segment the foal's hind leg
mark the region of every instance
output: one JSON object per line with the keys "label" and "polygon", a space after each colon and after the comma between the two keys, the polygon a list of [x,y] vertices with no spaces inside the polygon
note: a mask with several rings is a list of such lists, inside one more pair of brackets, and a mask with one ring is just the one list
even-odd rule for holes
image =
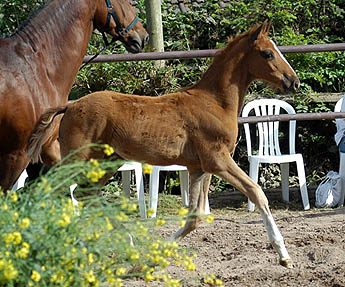
{"label": "foal's hind leg", "polygon": [[[174,240],[182,238],[192,231],[196,229],[201,220],[200,216],[205,214],[205,198],[204,191],[208,189],[209,181],[207,177],[211,175],[204,173],[201,169],[193,170],[189,169],[190,177],[190,194],[189,211],[187,221],[184,227],[181,228],[169,239]],[[204,182],[207,186],[204,189]]]}
{"label": "foal's hind leg", "polygon": [[269,239],[271,243],[278,253],[280,257],[280,264],[291,269],[293,266],[292,261],[285,246],[283,238],[273,218],[268,205],[268,201],[262,189],[243,171],[238,166],[230,156],[228,153],[224,152],[221,157],[217,155],[217,160],[214,167],[213,173],[219,176],[228,182],[247,196],[250,200],[256,204],[260,212],[267,230]]}

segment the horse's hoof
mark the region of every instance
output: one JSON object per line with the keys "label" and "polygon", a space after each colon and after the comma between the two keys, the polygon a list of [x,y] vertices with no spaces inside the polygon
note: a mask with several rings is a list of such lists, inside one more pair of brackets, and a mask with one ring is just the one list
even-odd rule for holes
{"label": "horse's hoof", "polygon": [[288,258],[286,259],[280,259],[280,265],[284,266],[285,267],[290,269],[293,268],[293,264],[292,259]]}

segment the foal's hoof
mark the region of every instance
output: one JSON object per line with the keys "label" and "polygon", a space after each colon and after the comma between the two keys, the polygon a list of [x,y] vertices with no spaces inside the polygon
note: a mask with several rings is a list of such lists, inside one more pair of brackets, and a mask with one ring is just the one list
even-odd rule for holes
{"label": "foal's hoof", "polygon": [[280,265],[284,266],[285,267],[290,269],[293,268],[293,264],[292,259],[288,258],[286,259],[280,259]]}

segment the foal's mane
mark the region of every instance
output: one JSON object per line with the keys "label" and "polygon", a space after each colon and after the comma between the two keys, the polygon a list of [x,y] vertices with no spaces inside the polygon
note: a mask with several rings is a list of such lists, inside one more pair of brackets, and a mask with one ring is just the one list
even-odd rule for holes
{"label": "foal's mane", "polygon": [[[247,37],[255,31],[260,25],[256,24],[249,30],[248,31],[238,35],[229,37],[228,39],[228,43],[227,47],[218,49],[215,55],[213,62],[209,68],[208,67],[208,71],[210,69],[212,65],[216,64],[218,61],[222,61],[223,60],[225,55],[229,53],[229,49],[230,50],[234,47],[243,39]],[[194,84],[193,85],[181,88],[177,91],[181,92],[185,92],[190,89],[195,87],[199,82],[198,82]]]}
{"label": "foal's mane", "polygon": [[230,36],[228,39],[228,43],[227,47],[218,50],[215,56],[215,58],[222,57],[224,53],[226,53],[235,46],[243,39],[247,37],[261,25],[257,24],[256,24],[249,30],[241,34],[234,36]]}

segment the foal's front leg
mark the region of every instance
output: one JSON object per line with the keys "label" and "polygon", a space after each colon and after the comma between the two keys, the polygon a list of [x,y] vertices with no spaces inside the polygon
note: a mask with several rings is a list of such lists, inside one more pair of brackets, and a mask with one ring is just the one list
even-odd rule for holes
{"label": "foal's front leg", "polygon": [[[293,266],[292,261],[285,246],[283,237],[280,232],[273,218],[268,205],[268,201],[266,196],[260,187],[241,169],[237,165],[227,152],[223,152],[221,156],[217,156],[215,161],[213,173],[219,176],[228,182],[237,189],[246,195],[250,200],[256,204],[261,214],[263,221],[268,233],[269,240],[280,256],[280,264],[288,268],[292,268]],[[213,171],[209,170],[207,171],[211,172]]]}
{"label": "foal's front leg", "polygon": [[211,176],[199,169],[193,170],[189,169],[190,179],[190,195],[189,210],[188,214],[187,221],[184,227],[180,228],[169,240],[174,240],[182,238],[192,231],[196,229],[198,225],[201,220],[201,216],[205,214],[205,193],[206,188],[208,192],[209,181],[207,177]]}

